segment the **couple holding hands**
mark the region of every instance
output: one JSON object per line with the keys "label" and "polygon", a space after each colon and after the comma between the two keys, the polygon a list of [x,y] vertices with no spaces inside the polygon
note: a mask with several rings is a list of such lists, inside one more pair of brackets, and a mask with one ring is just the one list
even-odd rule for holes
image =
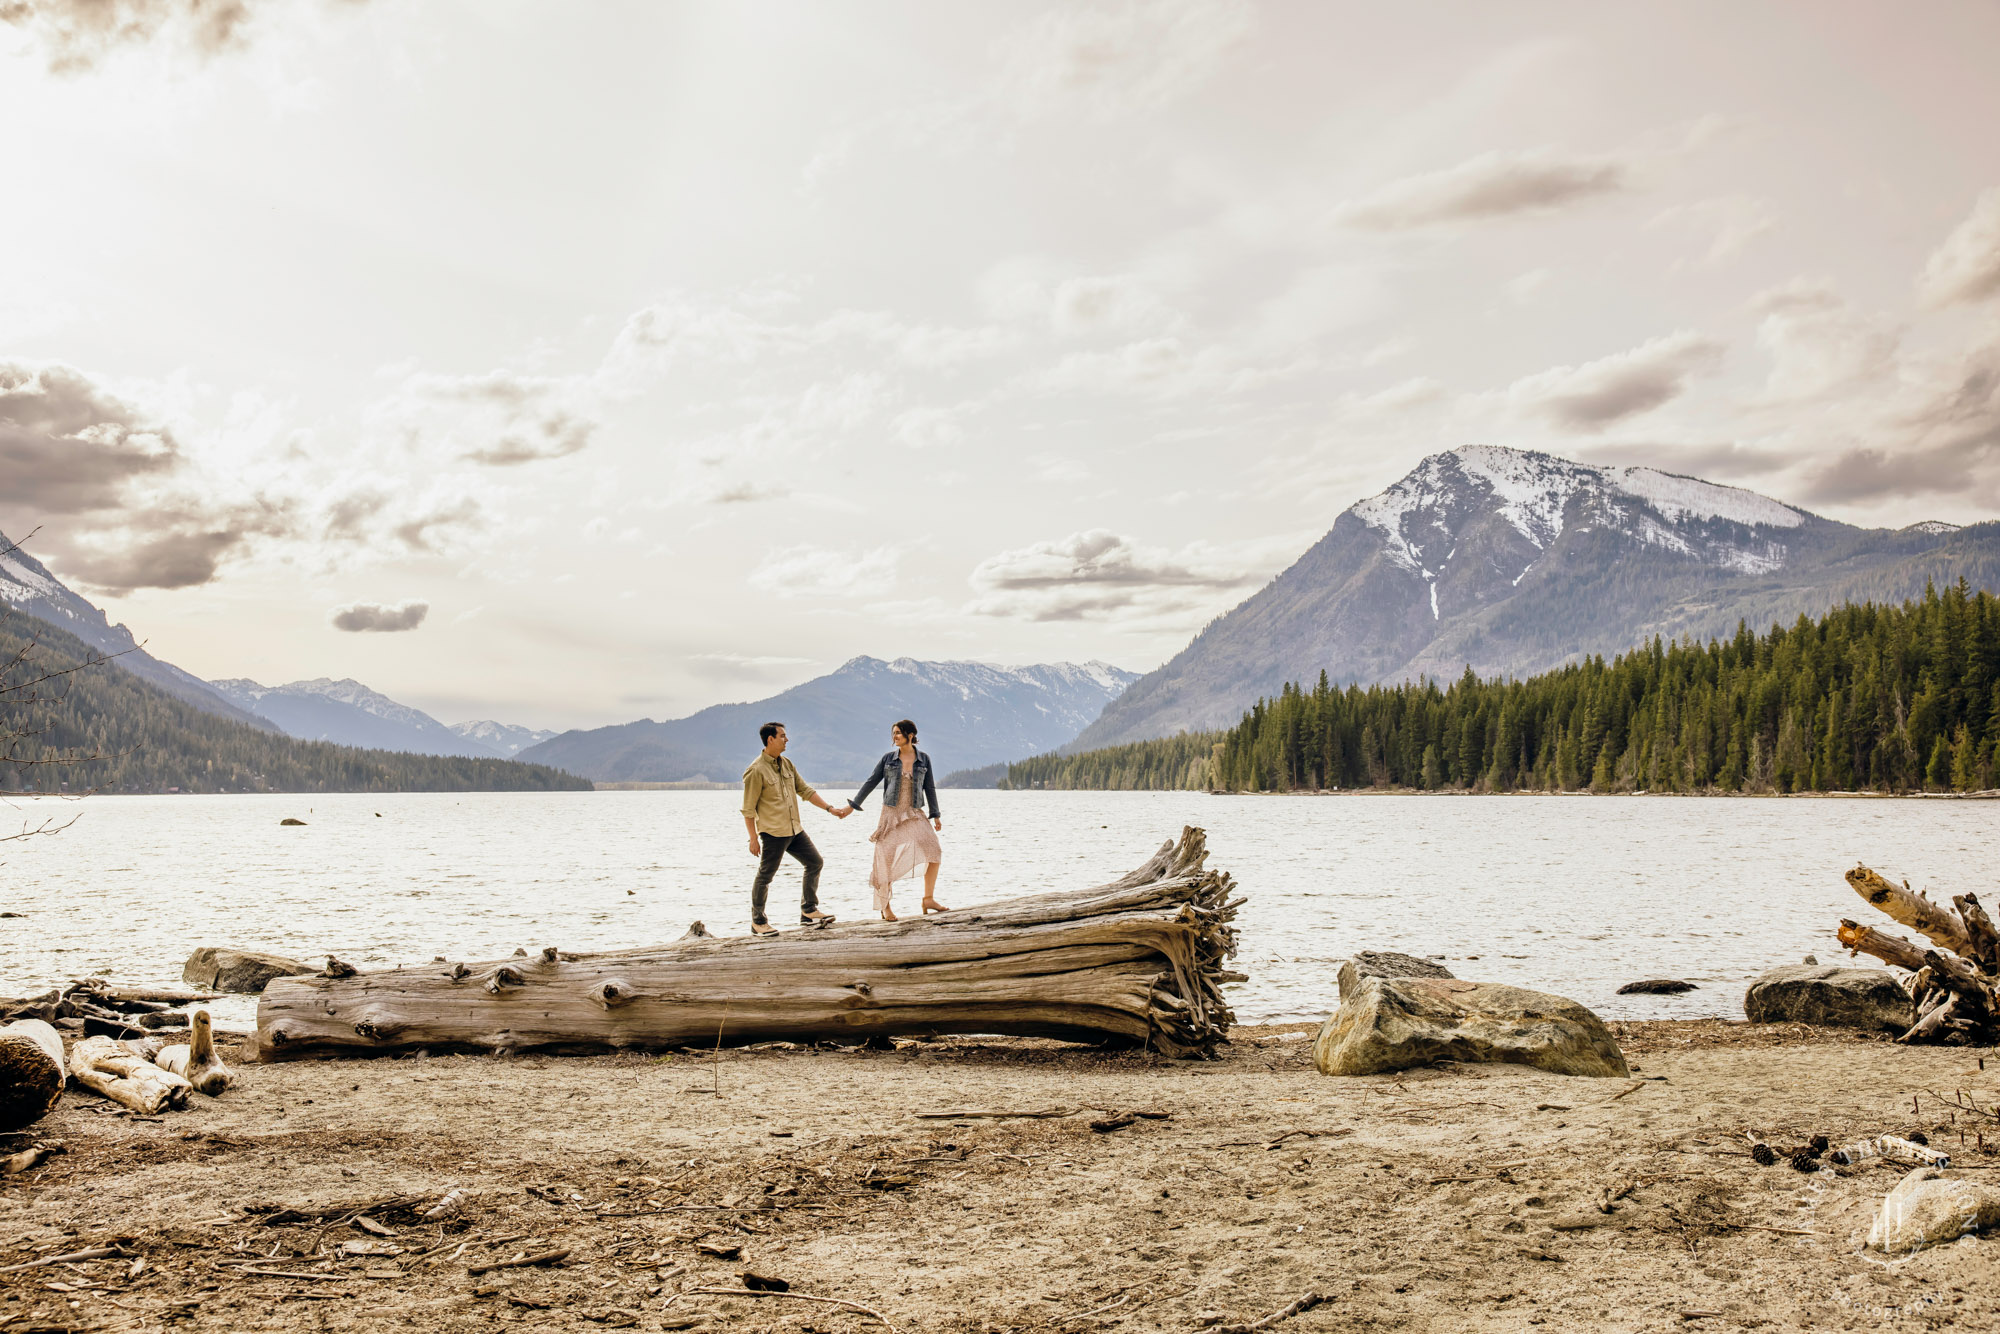
{"label": "couple holding hands", "polygon": [[817,889],[824,861],[800,823],[800,797],[842,820],[854,812],[878,785],[884,789],[884,807],[877,829],[869,836],[875,847],[870,879],[876,908],[886,922],[898,920],[890,905],[893,882],[925,868],[925,888],[921,908],[926,913],[947,911],[934,897],[942,850],[937,835],[942,826],[929,756],[916,748],[917,726],[907,718],[891,726],[892,749],[877,762],[868,780],[844,807],[832,807],[801,778],[792,762],[784,757],[788,737],[783,723],[766,723],[758,730],[764,749],[745,771],[742,809],[751,853],[760,860],[751,895],[753,935],[776,935],[766,916],[767,889],[785,855],[798,859],[804,871],[800,921],[806,925],[821,926],[835,919],[818,908]]}

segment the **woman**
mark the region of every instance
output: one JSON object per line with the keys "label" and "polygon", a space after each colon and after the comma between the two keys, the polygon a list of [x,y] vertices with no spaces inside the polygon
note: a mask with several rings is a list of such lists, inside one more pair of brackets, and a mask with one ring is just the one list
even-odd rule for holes
{"label": "woman", "polygon": [[[848,810],[860,809],[862,802],[879,784],[883,788],[884,808],[876,831],[870,836],[875,848],[870,880],[874,893],[874,905],[885,921],[899,920],[890,905],[893,882],[913,874],[918,865],[925,867],[925,887],[921,907],[924,913],[947,911],[934,897],[942,849],[935,831],[941,831],[942,825],[929,756],[917,749],[917,727],[907,718],[893,725],[890,736],[894,748],[879,760],[867,781],[849,803]],[[920,800],[928,806],[929,818],[927,826]]]}

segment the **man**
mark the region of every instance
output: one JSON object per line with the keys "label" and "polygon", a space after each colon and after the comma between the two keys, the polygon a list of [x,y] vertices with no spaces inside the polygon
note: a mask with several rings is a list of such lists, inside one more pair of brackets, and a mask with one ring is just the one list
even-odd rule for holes
{"label": "man", "polygon": [[767,891],[783,857],[788,854],[800,861],[804,871],[800,921],[806,925],[822,925],[835,919],[817,907],[817,886],[824,861],[801,826],[798,798],[802,797],[838,818],[846,818],[850,810],[833,808],[801,778],[792,762],[783,756],[788,740],[783,723],[769,722],[758,730],[764,749],[744,772],[743,814],[751,854],[761,859],[751,894],[752,933],[761,936],[777,934],[766,918]]}

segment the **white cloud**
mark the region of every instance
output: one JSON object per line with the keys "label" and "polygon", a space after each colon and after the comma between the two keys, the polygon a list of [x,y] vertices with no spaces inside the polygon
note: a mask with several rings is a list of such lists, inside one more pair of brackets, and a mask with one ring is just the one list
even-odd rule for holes
{"label": "white cloud", "polygon": [[894,585],[903,549],[891,545],[858,551],[830,549],[808,545],[797,545],[770,551],[747,578],[752,587],[785,599],[873,597],[886,594]]}
{"label": "white cloud", "polygon": [[1918,282],[1922,299],[1934,306],[1982,300],[2000,293],[2000,185],[1982,191],[1968,217],[1959,224],[1929,257]]}
{"label": "white cloud", "polygon": [[1549,211],[1631,189],[1631,163],[1618,157],[1563,154],[1547,148],[1513,153],[1487,152],[1443,170],[1402,178],[1335,209],[1331,219],[1338,225],[1360,229],[1396,230]]}
{"label": "white cloud", "polygon": [[1516,407],[1571,430],[1592,430],[1650,411],[1684,393],[1690,378],[1719,366],[1724,348],[1720,342],[1689,330],[1656,338],[1635,348],[1577,366],[1560,366],[1515,381],[1506,392]]}
{"label": "white cloud", "polygon": [[1544,267],[1523,272],[1503,284],[1503,290],[1518,304],[1526,305],[1536,299],[1547,288],[1552,276],[1551,271]]}
{"label": "white cloud", "polygon": [[1190,94],[1212,76],[1228,53],[1250,33],[1256,14],[1244,0],[1126,0],[1112,4],[1063,4],[1045,12],[1004,43],[1001,95],[1024,117],[1080,112],[1102,119],[1110,119],[1159,109]]}
{"label": "white cloud", "polygon": [[1735,258],[1745,251],[1751,243],[1775,230],[1777,217],[1767,201],[1747,195],[1731,195],[1671,207],[1657,214],[1647,225],[1652,228],[1683,227],[1707,238],[1707,246],[1694,262],[1699,267],[1711,267]]}

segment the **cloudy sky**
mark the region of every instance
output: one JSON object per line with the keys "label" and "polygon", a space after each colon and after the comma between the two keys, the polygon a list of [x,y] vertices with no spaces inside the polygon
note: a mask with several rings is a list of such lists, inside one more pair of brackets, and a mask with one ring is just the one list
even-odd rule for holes
{"label": "cloudy sky", "polygon": [[1149,3],[533,3],[511,0],[0,0],[0,120],[12,128],[0,215],[0,524],[167,658],[206,677],[351,676],[444,718],[587,726],[767,694],[859,654],[1154,665],[1427,453],[1479,441],[1698,473],[1870,526],[2000,517],[2000,16],[1993,3],[1359,4],[1160,0]]}

